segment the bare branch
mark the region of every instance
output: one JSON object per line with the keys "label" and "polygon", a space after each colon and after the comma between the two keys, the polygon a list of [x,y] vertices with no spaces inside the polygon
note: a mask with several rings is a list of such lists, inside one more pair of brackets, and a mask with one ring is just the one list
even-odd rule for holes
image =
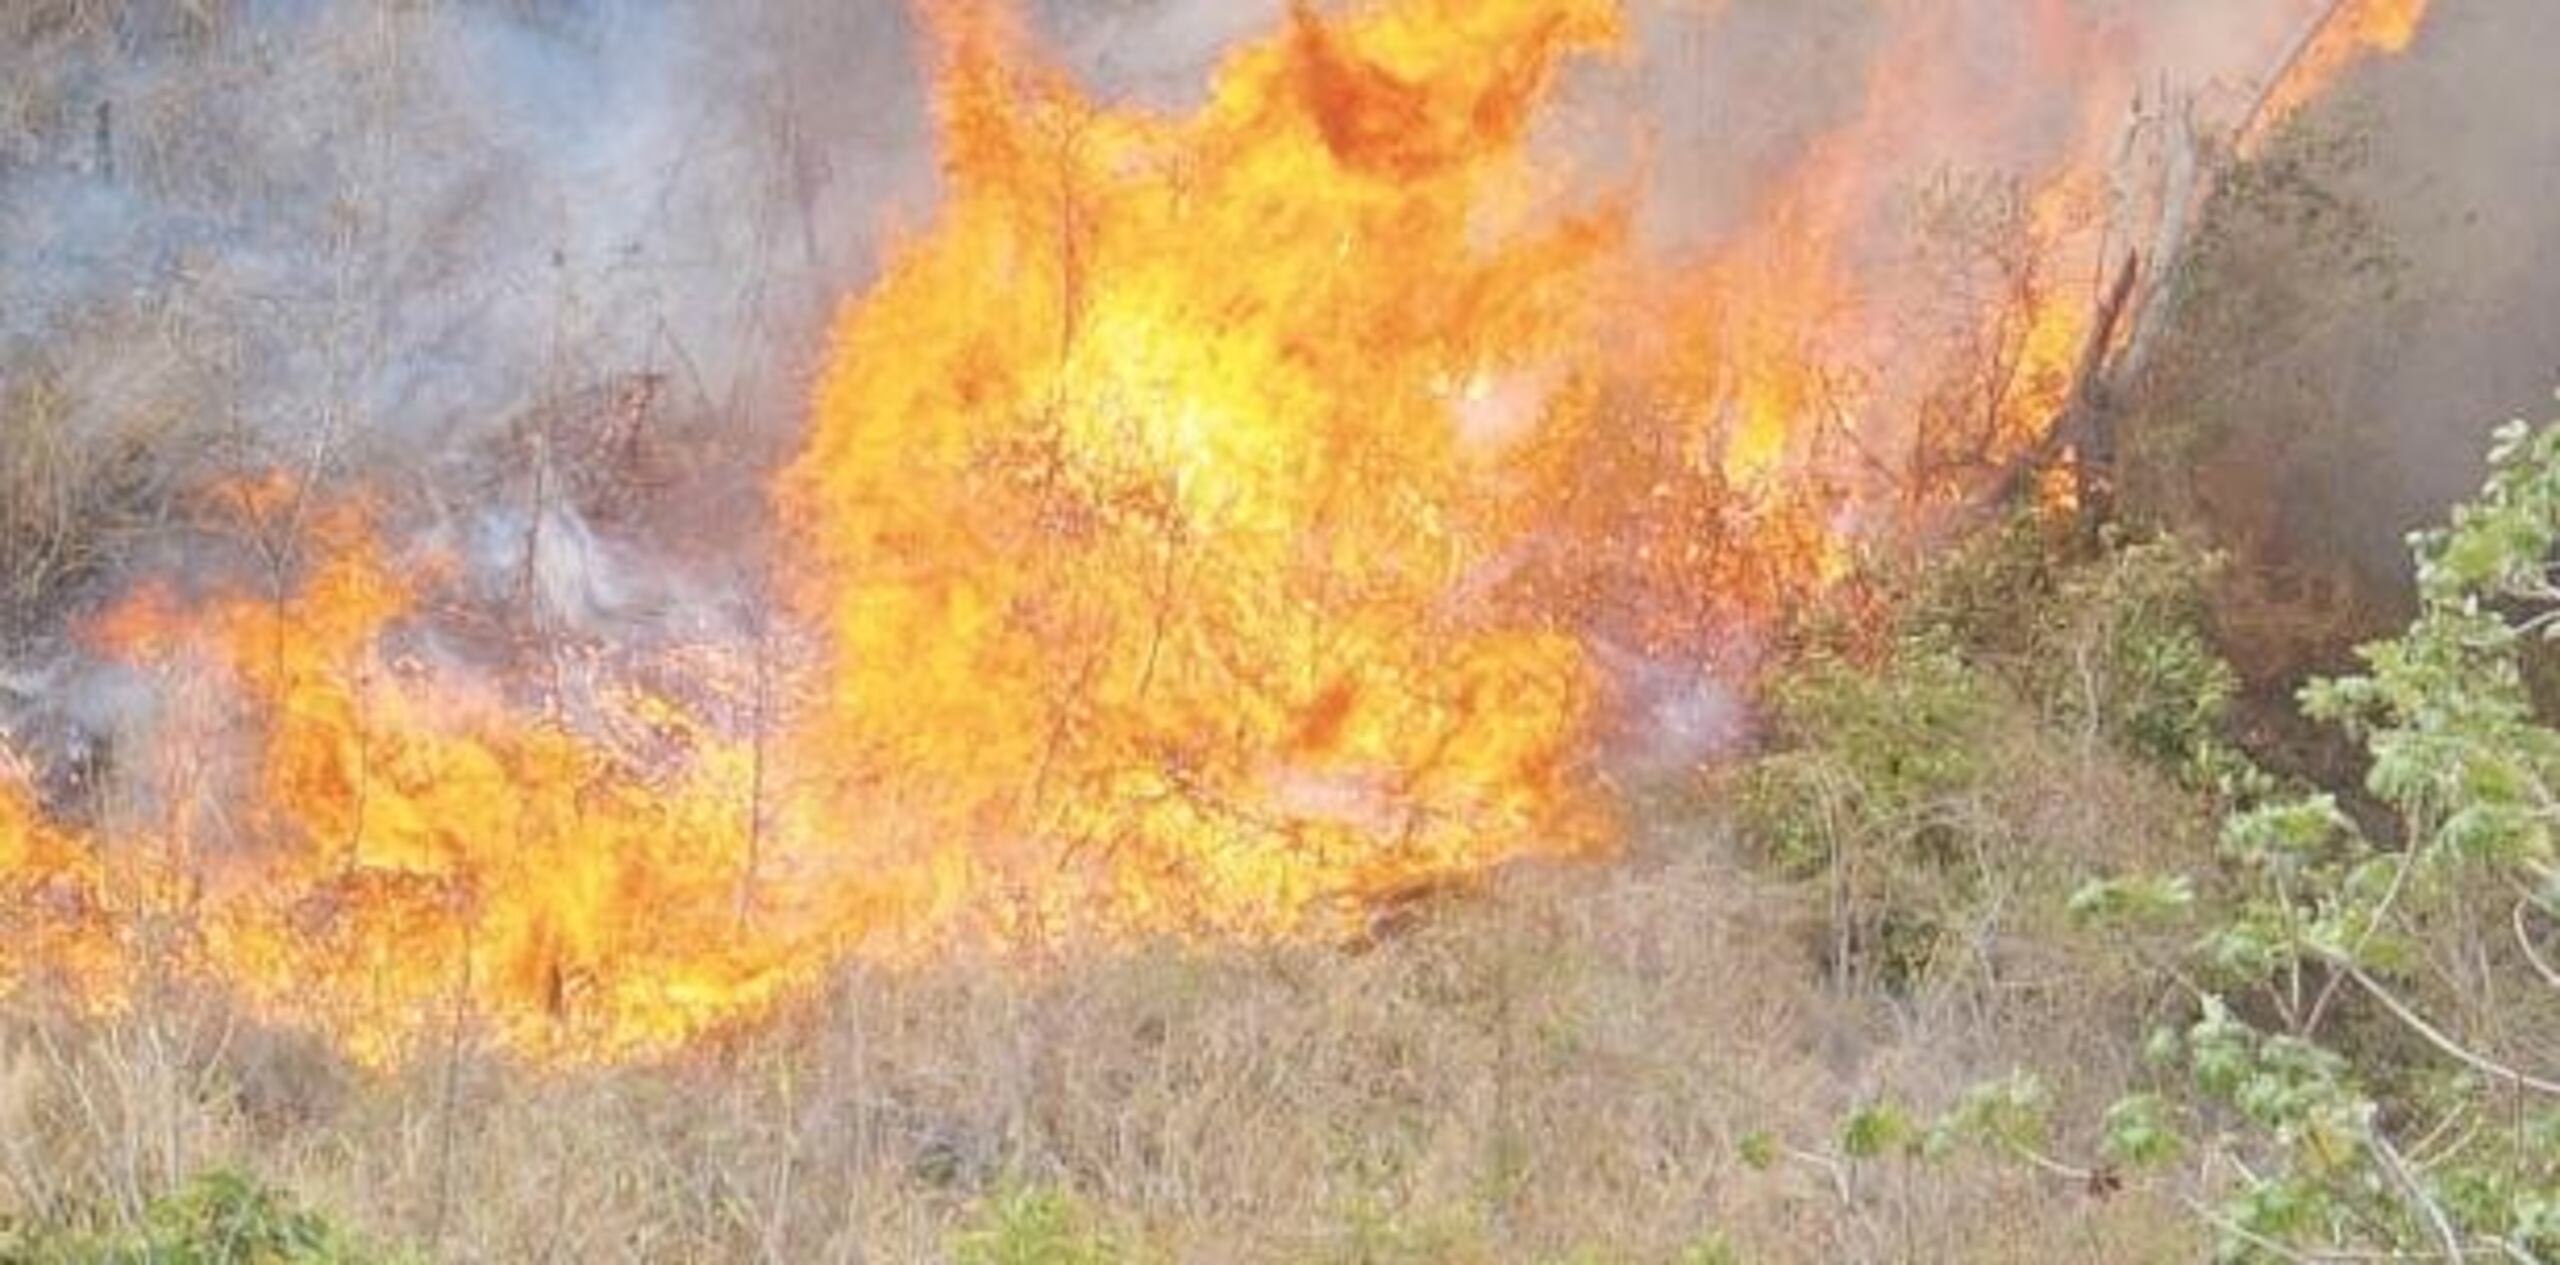
{"label": "bare branch", "polygon": [[2478,1071],[2548,1096],[2560,1097],[2560,1083],[2534,1076],[2503,1065],[2467,1049],[2430,1023],[2382,985],[2350,962],[2332,957],[2332,962],[2353,979],[2397,1018],[2439,1050]]}
{"label": "bare branch", "polygon": [[2400,1154],[2380,1129],[2372,1127],[2368,1120],[2368,1140],[2385,1169],[2406,1192],[2412,1205],[2418,1210],[2435,1235],[2448,1260],[2460,1261],[2467,1257],[2461,1239],[2444,1210],[2426,1191]]}
{"label": "bare branch", "polygon": [[2560,969],[2556,969],[2537,949],[2527,923],[2527,911],[2531,904],[2530,900],[2521,900],[2514,906],[2511,921],[2516,939],[2529,964],[2545,983],[2556,989],[2560,989]]}

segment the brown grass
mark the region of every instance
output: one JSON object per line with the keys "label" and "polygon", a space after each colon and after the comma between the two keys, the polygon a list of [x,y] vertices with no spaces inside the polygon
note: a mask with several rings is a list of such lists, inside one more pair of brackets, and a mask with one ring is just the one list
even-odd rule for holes
{"label": "brown grass", "polygon": [[[1942,1104],[1967,1083],[2027,1062],[2087,1072],[2060,1085],[2069,1119],[2119,1079],[2109,990],[2021,982],[1916,999],[1841,995],[1822,978],[1810,894],[1753,880],[1711,838],[1654,844],[1614,869],[1512,875],[1367,951],[1142,949],[1046,970],[968,961],[910,973],[854,972],[827,998],[772,1030],[664,1067],[544,1074],[467,1056],[388,1079],[364,1079],[306,1042],[246,1026],[204,1001],[173,998],[132,1019],[81,1023],[19,1011],[0,1032],[0,1214],[82,1206],[128,1212],[191,1171],[234,1164],[287,1184],[367,1230],[458,1261],[941,1260],[955,1230],[992,1191],[1027,1182],[1074,1191],[1142,1258],[1187,1261],[1671,1261],[1715,1241],[1747,1260],[2188,1260],[2198,1245],[2137,1194],[2106,1199],[1991,1161],[1847,1163],[1832,1141],[1843,1113],[1876,1097]],[[1775,1144],[1776,1164],[1748,1163],[1753,1137]]]}
{"label": "brown grass", "polygon": [[[2065,1149],[2086,1148],[2087,1121],[2125,1080],[2140,1011],[2129,968],[2059,923],[2067,882],[2172,834],[2151,788],[2116,765],[2023,734],[2019,777],[1976,802],[1950,805],[1999,882],[1969,893],[1880,888],[1887,899],[1960,903],[1963,952],[1906,994],[1845,982],[1826,968],[1831,889],[1757,877],[1713,822],[1662,829],[1614,867],[1507,874],[1483,893],[1447,899],[1367,951],[1150,946],[1043,968],[969,960],[901,973],[858,970],[780,1025],[663,1066],[565,1072],[518,1068],[468,1052],[383,1079],[352,1070],[310,1038],[263,1029],[202,992],[174,989],[121,1018],[75,1019],[28,997],[0,1004],[0,1218],[78,1213],[126,1219],[195,1172],[235,1165],[287,1186],[368,1232],[452,1261],[936,1261],[994,1193],[1024,1183],[1072,1190],[1141,1258],[1180,1261],[1685,1261],[1721,1241],[1742,1261],[2192,1261],[2205,1249],[2183,1218],[2133,1192],[2105,1199],[1995,1160],[1849,1162],[1836,1142],[1844,1113],[1886,1097],[1941,1107],[1969,1084],[2027,1066],[2054,1076]],[[351,283],[280,315],[217,266],[51,340],[52,370],[7,373],[0,409],[0,598],[30,612],[150,528],[182,435],[276,457],[237,437],[251,332],[323,349],[351,381],[368,380],[384,350],[356,336],[397,293],[355,266],[391,237],[392,201],[354,165],[331,195],[350,227],[313,249]],[[116,107],[103,153],[73,47],[164,50],[229,24],[231,4],[39,0],[1,19],[0,185],[15,171],[112,156],[120,182],[224,218],[261,205],[260,156],[196,106],[262,66],[218,63]],[[374,419],[344,383],[304,383],[283,395],[317,418],[296,462],[359,440]],[[374,112],[395,98],[398,22],[349,21],[343,72]],[[309,139],[280,122],[249,137],[281,152]],[[420,259],[445,260],[444,237],[419,228]]]}

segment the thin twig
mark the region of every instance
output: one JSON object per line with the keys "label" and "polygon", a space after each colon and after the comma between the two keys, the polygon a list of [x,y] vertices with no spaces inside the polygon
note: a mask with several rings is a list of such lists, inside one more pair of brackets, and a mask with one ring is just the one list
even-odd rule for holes
{"label": "thin twig", "polygon": [[2476,1070],[2544,1095],[2560,1097],[2560,1084],[2513,1069],[2467,1049],[2430,1023],[2378,982],[2350,962],[2331,959],[2398,1019],[2439,1050]]}
{"label": "thin twig", "polygon": [[2383,1132],[2368,1121],[2368,1140],[2385,1169],[2407,1192],[2409,1199],[2435,1234],[2448,1259],[2457,1262],[2467,1258],[2460,1237],[2444,1210],[2425,1190],[2400,1154]]}
{"label": "thin twig", "polygon": [[2518,944],[2531,967],[2546,983],[2555,989],[2560,989],[2560,969],[2555,969],[2536,947],[2527,925],[2527,912],[2531,901],[2519,900],[2512,911],[2511,922]]}

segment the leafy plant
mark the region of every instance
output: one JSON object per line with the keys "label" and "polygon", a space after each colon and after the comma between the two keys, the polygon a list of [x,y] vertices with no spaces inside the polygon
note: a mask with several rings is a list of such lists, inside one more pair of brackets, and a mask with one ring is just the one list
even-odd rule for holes
{"label": "leafy plant", "polygon": [[[2114,1162],[2148,1167],[2193,1150],[2205,1161],[2181,1196],[2217,1229],[2228,1261],[2289,1260],[2342,1252],[2389,1254],[2389,1259],[2560,1259],[2559,1069],[2529,1063],[2530,1050],[2551,1050],[2552,1026],[2526,1017],[2560,1014],[2560,982],[2546,946],[2560,926],[2560,735],[2536,711],[2524,659],[2529,646],[2560,631],[2560,426],[2535,431],[2518,424],[2499,433],[2487,487],[2443,528],[2413,536],[2420,606],[2404,633],[2363,649],[2363,673],[2311,684],[2301,698],[2307,716],[2346,728],[2372,758],[2364,790],[2396,817],[2394,830],[2377,838],[2328,793],[2279,793],[2264,775],[2222,779],[2233,799],[2216,880],[2230,895],[2200,907],[2192,876],[2138,876],[2089,885],[2074,910],[2103,925],[2202,913],[2190,963],[2163,970],[2192,996],[2193,1019],[2150,1040],[2155,1060],[2184,1077],[2120,1101],[2108,1115],[2105,1149]],[[2236,757],[2184,722],[2155,731],[2195,742],[2230,772]]]}
{"label": "leafy plant", "polygon": [[1070,1193],[1052,1186],[1017,1186],[994,1194],[950,1243],[957,1265],[1111,1265],[1128,1258],[1126,1250],[1098,1225],[1087,1207]]}
{"label": "leafy plant", "polygon": [[[1823,884],[1832,905],[1834,969],[1868,974],[1900,992],[1930,973],[1952,942],[1983,943],[1994,929],[1986,912],[2055,898],[2077,871],[2060,870],[2066,850],[2094,846],[2094,832],[2052,811],[2056,796],[2080,792],[2100,758],[2129,752],[2195,791],[2249,784],[2250,767],[2219,733],[2237,683],[2202,631],[2205,592],[2220,560],[2175,538],[2131,542],[2115,537],[2095,559],[2069,560],[2032,518],[2016,519],[1959,548],[1943,566],[1909,584],[1900,618],[1880,646],[1821,646],[1767,691],[1773,750],[1743,770],[1737,798],[1747,833],[1785,874]],[[2130,879],[2089,899],[2173,913],[2197,895],[2186,878]],[[2202,836],[2206,813],[2183,801],[2162,843]]]}
{"label": "leafy plant", "polygon": [[2176,542],[2111,540],[2098,558],[2069,564],[2010,529],[1961,552],[1875,665],[1820,658],[1775,693],[1782,749],[1747,776],[1745,807],[1782,865],[1808,875],[1846,846],[1927,860],[1931,823],[2003,772],[1991,746],[2006,708],[2023,703],[2037,741],[2076,738],[2139,756],[2223,811],[2218,849],[2180,868],[2132,869],[2084,882],[2067,901],[2074,921],[2108,936],[2178,1003],[2141,1041],[2145,1080],[2103,1112],[2087,1164],[2056,1158],[2049,1096],[2024,1072],[1979,1086],[1932,1120],[1893,1102],[1870,1102],[1845,1118],[1831,1156],[1809,1156],[1845,1176],[1864,1161],[1930,1161],[1970,1146],[2108,1194],[2134,1181],[2194,1211],[2227,1261],[2560,1259],[2560,975],[2560,734],[2538,708],[2542,645],[2560,640],[2560,429],[2516,426],[2499,433],[2487,487],[2443,528],[2413,536],[2420,607],[2403,632],[2362,650],[2363,671],[2305,688],[2303,714],[2351,735],[2371,759],[2361,799],[2283,783],[2226,737],[2236,682],[2208,636],[2203,587],[2217,560]]}
{"label": "leafy plant", "polygon": [[1780,869],[1795,877],[1820,880],[1831,894],[1835,938],[1833,969],[1845,973],[1870,972],[1892,989],[1905,989],[1927,973],[1953,914],[1976,876],[1963,840],[1972,805],[1988,780],[1997,695],[1969,664],[1943,645],[1917,640],[1896,647],[1887,663],[1872,669],[1823,658],[1778,683],[1769,702],[1783,747],[1748,767],[1738,797],[1746,824]]}
{"label": "leafy plant", "polygon": [[344,1232],[327,1219],[296,1204],[289,1196],[240,1173],[226,1170],[204,1174],[180,1190],[148,1205],[136,1227],[113,1232],[90,1232],[62,1226],[38,1226],[13,1229],[0,1224],[0,1261],[16,1265],[357,1265],[394,1259]]}

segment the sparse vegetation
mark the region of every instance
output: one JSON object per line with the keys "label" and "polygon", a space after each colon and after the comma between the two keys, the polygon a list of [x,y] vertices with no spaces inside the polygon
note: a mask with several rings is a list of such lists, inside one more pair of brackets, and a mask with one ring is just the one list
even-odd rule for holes
{"label": "sparse vegetation", "polygon": [[2551,1069],[2551,825],[2542,807],[2560,740],[2536,718],[2525,655],[2550,624],[2545,564],[2560,533],[2560,431],[2510,433],[2489,495],[2420,546],[2423,611],[2405,635],[2368,651],[2368,672],[2311,691],[2312,714],[2353,728],[2375,755],[2366,821],[2257,767],[2227,736],[2233,679],[2208,646],[2203,599],[2217,561],[2172,539],[2114,540],[2090,558],[2051,550],[2030,523],[1988,534],[1912,581],[1881,643],[1820,635],[1770,689],[1771,751],[1733,775],[1740,822],[1664,815],[1622,866],[1512,875],[1352,957],[1332,949],[1143,949],[1057,971],[969,965],[848,977],[832,1001],[775,1030],[662,1067],[562,1075],[497,1066],[466,1050],[391,1080],[352,1077],[325,1054],[179,991],[127,1019],[14,1011],[0,1087],[0,1260],[379,1260],[381,1255],[281,1193],[218,1166],[247,1163],[429,1259],[827,1259],[855,1253],[965,1261],[2039,1259],[2099,1241],[2112,1259],[2323,1259],[2326,1252],[2492,1250],[2536,1260],[2553,1250]]}
{"label": "sparse vegetation", "polygon": [[661,1067],[566,1073],[510,1068],[469,1053],[395,1077],[346,1079],[325,1054],[181,996],[122,1021],[14,1013],[0,1099],[0,1205],[17,1211],[93,1207],[117,1226],[202,1167],[245,1163],[376,1237],[414,1245],[426,1259],[938,1260],[1056,1240],[1131,1261],[1832,1260],[1900,1250],[1947,1260],[1991,1242],[2019,1262],[2098,1232],[2136,1259],[2179,1260],[2193,1238],[2137,1202],[2047,1198],[2035,1177],[1980,1163],[1904,1178],[1877,1165],[1843,1185],[1822,1151],[1838,1116],[1869,1097],[1924,1099],[2035,1056],[2067,1061],[2103,1038],[2077,1003],[2029,988],[1920,1007],[1826,984],[1816,969],[1821,910],[1804,888],[1775,885],[1732,860],[1720,827],[1677,829],[1617,867],[1511,875],[1480,896],[1443,902],[1407,930],[1356,956],[1329,947],[1210,951],[1167,946],[1050,971],[961,962],[917,973],[862,974],[783,1027]]}

